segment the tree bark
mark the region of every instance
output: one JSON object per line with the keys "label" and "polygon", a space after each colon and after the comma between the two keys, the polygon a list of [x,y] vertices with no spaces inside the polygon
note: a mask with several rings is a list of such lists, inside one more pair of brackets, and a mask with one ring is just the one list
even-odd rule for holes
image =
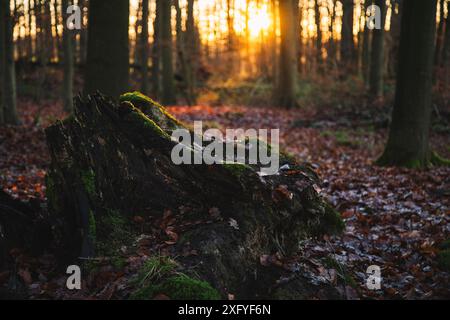
{"label": "tree bark", "polygon": [[161,101],[165,104],[174,104],[176,101],[174,81],[173,63],[172,36],[171,13],[171,1],[161,1],[160,21],[161,23],[161,50],[162,82],[162,90]]}
{"label": "tree bark", "polygon": [[363,35],[362,56],[362,75],[364,80],[367,87],[369,86],[370,64],[370,46],[371,30],[368,28],[367,23],[367,11],[368,7],[372,4],[372,2],[368,0],[366,0],[364,4],[364,12],[363,12],[365,19]]}
{"label": "tree bark", "polygon": [[278,106],[288,108],[297,106],[296,96],[297,74],[297,44],[297,36],[294,32],[296,18],[292,9],[292,0],[279,1],[280,23],[281,37],[278,82],[278,86],[276,94],[276,102]]}
{"label": "tree bark", "polygon": [[383,96],[383,87],[384,65],[384,41],[386,13],[387,9],[386,4],[386,0],[375,0],[374,4],[380,8],[381,18],[381,29],[374,29],[372,33],[372,43],[371,50],[369,87],[369,91],[372,97],[378,97]]}
{"label": "tree bark", "polygon": [[318,183],[316,174],[306,164],[299,164],[281,155],[280,165],[289,164],[289,169],[272,176],[258,176],[259,165],[232,164],[224,165],[175,165],[171,159],[171,152],[176,143],[170,137],[173,130],[184,128],[179,122],[167,113],[165,109],[148,98],[133,92],[122,97],[120,105],[100,95],[89,96],[86,100],[76,99],[74,118],[57,123],[46,130],[47,140],[52,160],[47,179],[48,205],[52,218],[59,223],[55,231],[55,239],[60,239],[61,254],[71,257],[91,257],[101,253],[102,244],[113,242],[112,236],[108,231],[108,216],[121,217],[130,222],[133,216],[139,215],[147,220],[161,219],[164,212],[170,212],[188,227],[174,250],[179,250],[188,243],[198,252],[194,262],[199,268],[197,273],[218,288],[243,295],[248,289],[263,286],[262,281],[255,287],[254,275],[260,264],[260,255],[278,252],[288,255],[297,251],[299,240],[305,237],[337,232],[343,228],[339,215],[315,192],[314,184]]}
{"label": "tree bark", "polygon": [[88,48],[84,92],[88,94],[99,90],[117,99],[120,94],[128,90],[129,82],[129,40],[128,36],[129,18],[129,0],[117,0],[113,1],[95,0],[89,0]]}
{"label": "tree bark", "polygon": [[198,54],[199,51],[197,45],[196,32],[195,28],[194,15],[194,0],[188,0],[187,14],[186,27],[186,45],[185,43],[188,64],[187,65],[187,76],[186,80],[187,88],[188,101],[190,105],[196,104],[196,95],[195,91],[196,83],[196,76],[198,60],[199,59]]}
{"label": "tree bark", "polygon": [[316,34],[316,53],[317,66],[320,73],[322,66],[323,63],[322,60],[322,39],[321,22],[320,5],[319,0],[315,0],[315,14]]}
{"label": "tree bark", "polygon": [[154,95],[159,98],[161,91],[161,76],[160,78],[161,72],[161,58],[160,60],[161,52],[161,6],[162,0],[155,0],[156,13],[153,25],[154,27],[153,41],[152,50],[152,90]]}
{"label": "tree bark", "polygon": [[149,75],[149,34],[148,30],[149,24],[149,0],[142,0],[142,26],[141,43],[141,47],[142,71],[142,84],[141,89],[144,94],[149,94],[149,83],[148,79]]}
{"label": "tree bark", "polygon": [[430,159],[429,140],[433,63],[434,57],[436,22],[436,0],[425,1],[417,0],[404,1],[403,8],[399,60],[399,67],[394,108],[388,141],[384,153],[378,162],[383,165],[391,165],[413,167],[423,167],[428,165]]}
{"label": "tree bark", "polygon": [[1,32],[0,39],[1,41],[0,46],[0,50],[4,51],[1,56],[2,60],[1,62],[2,66],[1,70],[2,72],[2,98],[1,102],[3,107],[3,119],[5,123],[13,125],[19,124],[19,118],[17,113],[16,98],[17,100],[16,83],[16,77],[14,55],[13,28],[13,23],[10,8],[10,0],[1,0],[0,14],[2,15],[0,23],[2,26],[0,32]]}
{"label": "tree bark", "polygon": [[64,70],[63,89],[63,103],[64,109],[68,112],[72,112],[73,108],[73,92],[74,70],[74,39],[71,32],[68,28],[66,22],[68,17],[67,10],[69,4],[69,0],[62,0],[61,6],[62,4],[61,10],[63,17],[63,66]]}
{"label": "tree bark", "polygon": [[353,31],[354,19],[353,15],[354,9],[354,5],[353,0],[342,0],[343,8],[342,26],[341,35],[341,68],[342,68],[341,72],[345,72],[344,73],[353,69],[355,54],[355,46],[353,36]]}

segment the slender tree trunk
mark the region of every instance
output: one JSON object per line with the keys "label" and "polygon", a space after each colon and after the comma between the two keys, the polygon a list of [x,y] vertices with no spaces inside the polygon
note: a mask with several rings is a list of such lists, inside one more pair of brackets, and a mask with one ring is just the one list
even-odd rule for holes
{"label": "slender tree trunk", "polygon": [[300,0],[293,2],[294,6],[294,12],[296,16],[297,20],[295,26],[295,32],[297,36],[297,42],[296,40],[297,48],[296,53],[298,61],[298,71],[301,75],[303,67],[302,59],[303,53],[303,43],[302,34],[303,30],[302,26],[303,14],[303,2]]}
{"label": "slender tree trunk", "polygon": [[129,89],[129,39],[128,35],[129,19],[129,0],[116,0],[112,1],[96,0],[89,0],[89,7],[88,47],[84,94],[90,94],[98,90],[117,99],[123,93]]}
{"label": "slender tree trunk", "polygon": [[63,89],[63,101],[64,109],[68,112],[72,112],[73,108],[73,90],[74,68],[74,54],[73,37],[65,22],[67,21],[68,15],[66,11],[69,5],[69,0],[62,0],[62,5],[61,10],[63,17],[63,66],[64,70]]}
{"label": "slender tree trunk", "polygon": [[316,54],[317,66],[320,73],[322,66],[322,39],[321,22],[320,5],[319,1],[321,0],[316,0],[315,3],[315,14],[316,34],[316,48],[317,56]]}
{"label": "slender tree trunk", "polygon": [[278,67],[279,66],[278,59],[279,59],[278,54],[278,47],[276,29],[277,31],[279,19],[277,17],[277,7],[276,0],[271,0],[270,2],[272,15],[272,19],[273,27],[270,33],[271,50],[272,66],[272,70],[271,75],[274,83],[273,84],[274,88],[278,88],[278,81],[279,75],[278,77],[279,72]]}
{"label": "slender tree trunk", "polygon": [[442,65],[443,50],[445,39],[445,0],[440,0],[439,5],[440,10],[439,11],[439,23],[437,31],[436,45],[435,56],[435,63],[436,67],[438,67]]}
{"label": "slender tree trunk", "polygon": [[161,58],[160,60],[161,52],[161,36],[160,38],[161,32],[161,8],[162,0],[155,0],[156,6],[156,13],[154,21],[154,32],[153,36],[152,57],[152,90],[155,96],[159,99],[161,92],[161,86],[160,82],[161,76],[160,72],[161,68]]}
{"label": "slender tree trunk", "polygon": [[280,23],[281,37],[280,60],[278,85],[278,89],[276,95],[277,104],[281,107],[291,108],[297,105],[296,99],[297,63],[296,48],[297,36],[294,31],[295,29],[294,25],[296,20],[296,18],[292,9],[292,0],[287,0],[285,1],[279,1]]}
{"label": "slender tree trunk", "polygon": [[27,22],[28,27],[27,30],[27,57],[29,61],[32,61],[34,56],[33,48],[33,44],[32,27],[32,17],[34,10],[31,5],[32,1],[28,0],[27,5],[28,3]]}
{"label": "slender tree trunk", "polygon": [[227,29],[228,33],[227,44],[228,57],[227,61],[229,68],[229,72],[234,75],[235,58],[234,60],[235,47],[234,49],[235,43],[234,17],[231,14],[232,6],[234,6],[234,1],[230,0],[226,0],[227,20]]}
{"label": "slender tree trunk", "polygon": [[83,10],[89,6],[89,4],[87,0],[79,0],[79,4],[81,8],[82,12],[82,24],[80,32],[79,43],[79,53],[78,51],[79,58],[79,62],[81,65],[85,65],[87,60],[88,35],[88,26],[85,21],[86,14],[86,10]]}
{"label": "slender tree trunk", "polygon": [[372,45],[370,65],[369,91],[372,97],[378,97],[383,95],[384,57],[384,41],[386,13],[387,8],[386,5],[386,0],[375,0],[374,3],[376,5],[380,8],[381,14],[381,29],[373,29],[372,41]]}
{"label": "slender tree trunk", "polygon": [[189,97],[190,104],[196,104],[196,95],[195,91],[196,85],[196,77],[198,58],[199,60],[198,53],[199,51],[197,45],[196,32],[194,18],[194,0],[188,0],[187,16],[186,25],[186,43],[187,61],[190,63],[187,63],[187,93]]}
{"label": "slender tree trunk", "polygon": [[[449,88],[450,84],[450,1],[448,2],[447,3],[447,12],[448,12],[446,21],[445,40],[443,52],[443,61],[445,77],[444,78],[444,88]],[[448,104],[448,99],[447,102]]]}
{"label": "slender tree trunk", "polygon": [[334,38],[334,26],[336,15],[336,1],[334,0],[332,2],[332,8],[330,13],[329,11],[330,20],[329,27],[330,37],[328,45],[328,55],[327,59],[330,66],[330,67],[334,67],[336,64],[336,42]]}
{"label": "slender tree trunk", "polygon": [[160,10],[161,18],[161,47],[162,81],[162,94],[161,99],[162,103],[167,105],[174,104],[176,100],[175,93],[174,81],[173,62],[172,39],[171,12],[171,1],[161,1],[161,12]]}
{"label": "slender tree trunk", "polygon": [[396,74],[398,65],[398,55],[400,36],[401,29],[401,25],[402,1],[400,0],[391,0],[391,5],[393,8],[397,8],[397,13],[394,9],[391,16],[390,30],[389,35],[389,42],[388,51],[389,49],[388,57],[389,61],[388,62],[388,73],[389,77],[393,78]]}
{"label": "slender tree trunk", "polygon": [[144,0],[138,0],[138,6],[135,19],[136,18],[134,27],[135,31],[135,40],[133,48],[133,60],[135,65],[142,65],[142,61],[140,61],[142,57],[142,52],[141,43],[142,45],[141,37],[142,33],[139,33],[139,27],[142,26],[142,1]]}
{"label": "slender tree trunk", "polygon": [[435,45],[436,17],[436,0],[406,0],[403,5],[402,22],[399,59],[399,67],[394,108],[388,141],[384,153],[378,162],[383,165],[391,165],[413,167],[422,167],[428,165],[430,159],[429,136],[431,105],[433,64]]}
{"label": "slender tree trunk", "polygon": [[149,92],[149,83],[148,79],[149,73],[149,34],[148,30],[149,24],[149,0],[142,0],[142,23],[141,46],[142,71],[142,85],[141,89],[143,93],[147,95]]}
{"label": "slender tree trunk", "polygon": [[353,36],[353,32],[354,18],[353,16],[354,6],[353,0],[342,0],[343,8],[342,26],[341,37],[341,65],[344,70],[340,71],[345,73],[345,72],[353,69],[355,54],[355,48]]}
{"label": "slender tree trunk", "polygon": [[2,82],[2,98],[1,103],[3,107],[3,119],[5,123],[13,125],[19,124],[19,119],[16,107],[16,79],[14,55],[13,28],[13,21],[10,9],[10,0],[1,0],[0,14],[3,16],[0,18],[2,26],[0,40],[1,38],[0,50],[5,52],[2,55]]}
{"label": "slender tree trunk", "polygon": [[[367,86],[369,85],[370,55],[370,40],[371,32],[367,25],[367,19],[365,18],[364,25],[363,37],[362,52],[362,75],[366,85]],[[364,6],[364,17],[365,17],[367,12],[368,7],[372,4],[372,1],[368,0],[366,0]]]}
{"label": "slender tree trunk", "polygon": [[4,95],[4,90],[5,60],[5,52],[4,48],[5,44],[6,22],[4,18],[4,11],[3,11],[5,7],[4,0],[0,0],[0,125],[3,125],[5,123],[4,114],[4,107],[3,103]]}
{"label": "slender tree trunk", "polygon": [[[54,31],[55,35],[54,42],[55,58],[56,56],[59,63],[61,60],[62,55],[61,48],[61,42],[59,30],[60,22],[60,17],[65,13],[61,11],[61,15],[60,14],[57,0],[54,0],[53,4],[54,12]],[[62,10],[66,10],[64,9],[68,7],[62,7]]]}

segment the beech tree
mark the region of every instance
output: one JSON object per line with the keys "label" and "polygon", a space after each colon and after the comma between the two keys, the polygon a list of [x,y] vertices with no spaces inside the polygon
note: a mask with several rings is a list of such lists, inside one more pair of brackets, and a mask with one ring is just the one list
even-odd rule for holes
{"label": "beech tree", "polygon": [[432,79],[435,45],[436,19],[436,0],[409,0],[404,2],[403,7],[399,56],[399,64],[395,100],[388,141],[385,150],[378,163],[382,165],[390,165],[412,167],[423,167],[428,165],[430,160],[429,137],[432,88]]}
{"label": "beech tree", "polygon": [[87,56],[87,61],[84,90],[85,94],[89,94],[98,90],[105,94],[118,98],[121,93],[127,91],[129,84],[129,39],[128,35],[129,19],[129,0],[116,0],[112,1],[96,0],[89,0],[89,7],[88,41]]}
{"label": "beech tree", "polygon": [[290,108],[297,105],[296,99],[297,61],[297,36],[294,31],[296,18],[294,14],[292,0],[287,0],[285,1],[279,1],[279,10],[280,18],[279,20],[281,33],[280,56],[279,61],[278,86],[276,94],[276,102],[278,106]]}
{"label": "beech tree", "polygon": [[380,28],[375,28],[373,31],[371,51],[370,68],[370,79],[369,77],[370,85],[370,94],[374,97],[382,96],[383,94],[384,56],[384,37],[385,31],[384,29],[385,25],[387,8],[385,0],[375,0],[374,4],[380,8]]}
{"label": "beech tree", "polygon": [[0,62],[2,66],[0,70],[1,74],[2,94],[1,104],[3,109],[2,116],[0,116],[0,120],[8,124],[16,125],[19,124],[19,119],[16,107],[16,77],[14,57],[13,26],[13,21],[10,9],[10,0],[0,0],[0,51],[2,52],[0,56],[1,60]]}
{"label": "beech tree", "polygon": [[161,100],[163,104],[171,104],[175,103],[176,99],[175,94],[174,77],[173,66],[172,37],[171,14],[171,1],[160,1],[160,11],[157,13],[160,14],[161,40],[161,55],[162,77],[162,89]]}
{"label": "beech tree", "polygon": [[65,110],[70,112],[73,108],[73,92],[74,70],[74,52],[73,37],[71,31],[69,30],[66,22],[68,17],[67,10],[69,4],[69,0],[62,0],[62,6],[61,10],[63,17],[63,61],[64,70],[63,91],[63,105]]}

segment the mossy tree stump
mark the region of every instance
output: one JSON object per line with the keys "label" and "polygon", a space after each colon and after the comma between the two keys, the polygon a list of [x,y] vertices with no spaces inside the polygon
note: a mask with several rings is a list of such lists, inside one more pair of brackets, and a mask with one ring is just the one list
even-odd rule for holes
{"label": "mossy tree stump", "polygon": [[[289,169],[272,176],[260,177],[257,166],[239,165],[175,165],[171,160],[171,151],[176,143],[171,138],[172,130],[184,127],[161,106],[146,97],[135,93],[122,96],[120,103],[115,103],[97,93],[85,99],[77,98],[73,117],[55,124],[47,129],[46,134],[52,161],[47,180],[49,209],[56,222],[55,235],[62,253],[69,258],[94,256],[97,242],[111,241],[102,221],[113,213],[128,219],[136,215],[158,217],[166,210],[195,217],[208,217],[212,208],[221,215],[215,222],[196,227],[180,237],[178,247],[187,242],[198,251],[199,273],[223,293],[225,289],[246,292],[245,283],[253,278],[261,255],[279,252],[288,255],[296,251],[299,241],[306,237],[339,231],[342,227],[342,222],[337,214],[315,191],[316,176],[306,165],[299,165],[282,156],[281,165],[289,163]],[[190,208],[189,213],[180,213],[180,208]]]}

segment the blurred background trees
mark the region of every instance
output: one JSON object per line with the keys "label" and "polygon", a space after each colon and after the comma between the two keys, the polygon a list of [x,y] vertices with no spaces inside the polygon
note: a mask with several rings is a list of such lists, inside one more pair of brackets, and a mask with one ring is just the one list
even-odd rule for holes
{"label": "blurred background trees", "polygon": [[[1,98],[0,123],[18,124],[16,96],[27,97],[39,104],[44,100],[58,101],[70,113],[72,97],[80,92],[89,93],[99,90],[114,97],[125,91],[140,90],[165,104],[211,105],[220,104],[231,104],[288,107],[369,105],[378,101],[393,102],[397,79],[402,77],[397,71],[399,63],[416,53],[410,51],[399,55],[400,38],[409,36],[401,31],[401,22],[406,1],[397,0],[147,0],[1,0],[0,45]],[[435,12],[432,46],[433,64],[432,70],[433,96],[439,105],[448,106],[450,93],[449,86],[450,27],[448,22],[449,0],[432,1]],[[66,8],[72,4],[80,7],[81,28],[73,30],[65,23],[69,16]],[[366,23],[373,4],[380,8],[379,29],[372,30]],[[414,61],[417,71],[422,62]]]}

